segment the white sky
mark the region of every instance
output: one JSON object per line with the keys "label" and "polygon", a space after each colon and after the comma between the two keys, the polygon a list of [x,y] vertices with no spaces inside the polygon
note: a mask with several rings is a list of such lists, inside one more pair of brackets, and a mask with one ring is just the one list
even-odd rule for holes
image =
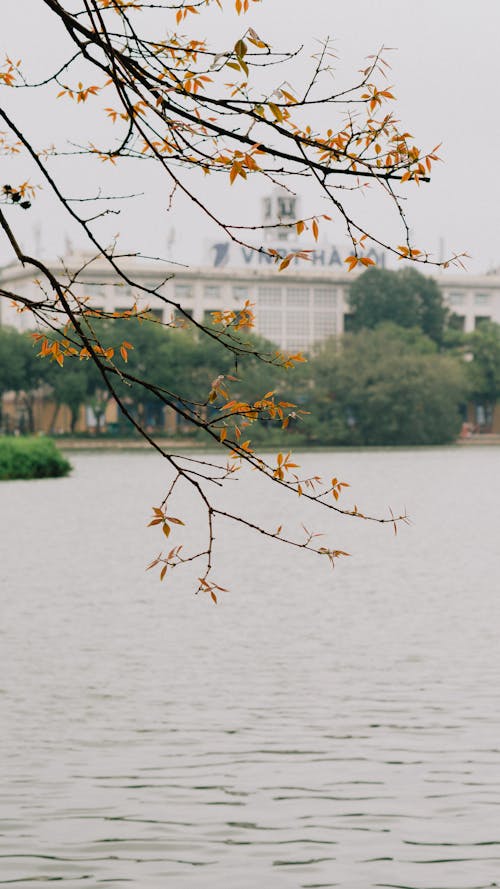
{"label": "white sky", "polygon": [[[447,252],[466,250],[471,256],[466,268],[480,273],[500,264],[500,193],[497,158],[500,154],[500,114],[498,109],[500,10],[499,0],[477,0],[474,4],[452,0],[421,0],[417,6],[391,0],[360,0],[355,4],[318,0],[296,3],[289,0],[262,0],[245,19],[236,17],[226,0],[227,10],[223,15],[215,9],[193,17],[193,36],[209,36],[213,46],[226,50],[250,25],[276,48],[291,49],[302,43],[305,47],[302,59],[288,68],[285,76],[297,89],[307,74],[311,54],[317,50],[316,37],[334,36],[337,54],[336,75],[340,84],[352,83],[367,54],[384,44],[398,49],[390,54],[392,69],[388,81],[397,97],[396,114],[423,149],[444,142],[440,154],[445,162],[436,166],[431,185],[410,188],[407,212],[417,245],[438,253],[440,238],[444,238]],[[91,168],[86,161],[76,176],[68,162],[58,162],[69,193],[82,194],[92,179],[110,190],[151,191],[127,210],[128,218],[106,220],[107,233],[120,232],[125,246],[164,256],[169,232],[176,229],[174,256],[196,263],[201,261],[207,241],[220,239],[206,221],[181,202],[168,215],[164,209],[165,193],[158,191],[148,173],[129,162],[120,172],[93,161]],[[35,76],[50,72],[54,61],[63,56],[64,40],[60,27],[41,0],[2,0],[0,50],[23,59],[24,69]],[[28,95],[1,89],[0,98],[39,146],[56,140],[60,147],[75,125],[83,142],[106,129],[88,103],[85,118],[65,100],[46,104],[33,92]],[[29,213],[9,213],[9,218],[21,237],[24,248],[33,251],[38,237],[47,256],[65,252],[65,231],[77,247],[87,247],[80,234],[68,231],[44,190]],[[260,196],[265,192],[240,182],[222,197],[224,211],[235,221],[244,208],[244,222],[253,215],[258,221]],[[369,199],[365,199],[367,222],[376,222],[382,234],[392,235],[391,223]],[[2,158],[2,182],[18,181],[22,170],[8,167],[10,162]],[[0,263],[11,259],[5,239],[0,238]],[[338,242],[344,238],[335,222],[327,239]],[[222,179],[217,176],[217,184],[205,185],[208,194],[220,194]]]}

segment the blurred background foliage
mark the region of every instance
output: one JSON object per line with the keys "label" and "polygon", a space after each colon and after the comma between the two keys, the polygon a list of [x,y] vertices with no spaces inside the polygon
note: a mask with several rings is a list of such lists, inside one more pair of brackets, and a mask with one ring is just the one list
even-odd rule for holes
{"label": "blurred background foliage", "polygon": [[[493,407],[500,399],[500,325],[485,321],[471,335],[459,331],[435,281],[410,268],[395,272],[377,268],[367,270],[352,282],[346,334],[327,340],[309,355],[308,362],[288,371],[263,362],[252,354],[237,361],[224,345],[225,335],[218,329],[219,338],[207,336],[194,327],[167,328],[154,321],[92,319],[102,343],[118,350],[123,339],[135,346],[128,353],[127,371],[172,392],[189,404],[206,404],[213,379],[228,375],[237,378],[229,383],[231,398],[253,402],[271,390],[308,413],[291,422],[286,434],[273,422],[254,424],[248,435],[258,443],[281,441],[315,445],[423,445],[444,443],[455,439],[466,416],[467,401]],[[37,392],[44,391],[53,403],[54,423],[60,404],[69,407],[73,432],[82,406],[91,407],[100,430],[108,396],[99,373],[90,360],[66,359],[63,369],[54,361],[40,358],[31,334],[0,327],[0,396],[13,391],[21,401],[28,419],[22,432],[34,433],[33,404]],[[132,414],[157,429],[164,428],[164,407],[152,393],[149,397],[142,387],[122,381],[118,389]],[[275,346],[254,335],[240,331],[231,333],[254,351],[275,355]],[[126,419],[120,419],[114,433],[131,434]],[[180,435],[196,434],[185,421],[176,427]]]}

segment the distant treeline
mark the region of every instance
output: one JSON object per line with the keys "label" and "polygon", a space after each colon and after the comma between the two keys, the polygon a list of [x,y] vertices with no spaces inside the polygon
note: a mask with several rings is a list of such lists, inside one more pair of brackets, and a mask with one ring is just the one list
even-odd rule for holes
{"label": "distant treeline", "polygon": [[[217,340],[192,329],[166,328],[157,323],[138,320],[98,322],[101,340],[118,350],[124,338],[135,347],[128,352],[128,369],[193,403],[206,402],[212,381],[221,374],[238,377],[231,385],[231,397],[251,402],[276,389],[282,398],[310,412],[293,421],[285,434],[273,421],[254,425],[249,436],[262,442],[286,438],[304,443],[327,445],[413,445],[451,442],[459,432],[467,402],[473,400],[489,412],[500,397],[500,326],[486,321],[470,336],[458,331],[435,282],[413,271],[369,270],[354,281],[351,293],[350,333],[326,341],[308,356],[308,362],[288,371],[265,364],[252,355],[235,364],[234,358]],[[40,358],[32,336],[0,327],[0,395],[14,389],[26,405],[27,432],[35,431],[30,420],[35,393],[43,386],[55,405],[68,405],[74,429],[82,404],[91,407],[99,423],[104,413],[107,398],[100,375],[91,361],[67,358],[62,369],[55,361]],[[142,389],[122,384],[119,389],[131,413],[151,428],[164,428],[164,408],[154,397],[148,398]],[[274,353],[275,346],[245,332],[238,336],[260,352]],[[127,432],[127,421],[120,421],[119,433]],[[179,431],[186,435],[190,425],[182,424]]]}

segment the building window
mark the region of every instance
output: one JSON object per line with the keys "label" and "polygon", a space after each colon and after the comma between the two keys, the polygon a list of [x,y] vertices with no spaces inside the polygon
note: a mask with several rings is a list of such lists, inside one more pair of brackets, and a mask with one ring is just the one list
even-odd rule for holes
{"label": "building window", "polygon": [[281,311],[265,310],[257,312],[257,326],[259,334],[268,339],[274,342],[280,341],[282,337],[282,315]]}
{"label": "building window", "polygon": [[328,312],[315,312],[313,320],[313,334],[314,340],[324,339],[336,333],[337,331],[336,317],[334,313]]}
{"label": "building window", "polygon": [[146,317],[152,319],[156,321],[163,322],[163,309],[153,308],[149,308]]}
{"label": "building window", "polygon": [[286,302],[287,306],[307,306],[309,303],[309,288],[303,287],[288,287],[286,291]]}
{"label": "building window", "polygon": [[207,299],[217,301],[220,296],[220,287],[217,285],[208,285],[204,287],[204,298]]}
{"label": "building window", "polygon": [[296,214],[296,198],[293,196],[283,196],[279,195],[277,199],[277,210],[278,220],[287,222],[295,220]]}
{"label": "building window", "polygon": [[450,306],[462,306],[465,301],[465,294],[458,292],[453,292],[448,295],[448,302]]}
{"label": "building window", "polygon": [[280,287],[266,286],[260,286],[258,289],[258,306],[280,306],[282,297]]}
{"label": "building window", "polygon": [[[106,292],[101,287],[97,287],[91,290],[91,297],[92,301],[97,298],[99,301],[106,302]],[[132,292],[130,288],[124,288],[125,295],[132,295]]]}
{"label": "building window", "polygon": [[474,321],[474,325],[475,329],[479,328],[481,325],[491,321],[491,317],[489,316],[475,316]]}
{"label": "building window", "polygon": [[174,308],[170,315],[171,316],[166,315],[167,323],[173,322],[175,326],[176,325],[181,326],[188,324],[186,316],[193,318],[193,310],[184,308],[182,312]]}
{"label": "building window", "polygon": [[490,300],[490,295],[487,293],[476,293],[474,296],[474,304],[477,306],[485,306],[489,304]]}
{"label": "building window", "polygon": [[193,294],[192,286],[189,284],[175,284],[175,297],[176,301],[180,302],[191,299]]}
{"label": "building window", "polygon": [[449,325],[451,329],[463,331],[465,330],[465,316],[456,313],[452,313],[449,321]]}
{"label": "building window", "polygon": [[132,299],[134,295],[134,292],[130,286],[117,282],[111,290],[111,297],[115,299],[120,299],[124,298],[128,299]]}
{"label": "building window", "polygon": [[248,300],[250,300],[250,292],[248,286],[233,286],[232,291],[233,300],[237,302],[242,306]]}
{"label": "building window", "polygon": [[153,291],[159,289],[162,285],[162,281],[158,280],[143,280],[141,281],[141,285],[149,291]]}
{"label": "building window", "polygon": [[337,296],[335,290],[332,288],[315,288],[313,296],[314,307],[336,307],[337,303]]}
{"label": "building window", "polygon": [[309,315],[307,312],[299,311],[288,311],[285,316],[285,328],[287,337],[291,336],[295,339],[300,336],[308,338],[309,324]]}

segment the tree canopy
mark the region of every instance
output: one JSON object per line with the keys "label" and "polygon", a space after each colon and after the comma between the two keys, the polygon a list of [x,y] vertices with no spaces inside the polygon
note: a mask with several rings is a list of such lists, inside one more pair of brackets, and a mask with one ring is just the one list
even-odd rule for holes
{"label": "tree canopy", "polygon": [[467,364],[471,387],[471,394],[479,402],[492,408],[500,398],[500,325],[493,322],[483,322],[468,338],[468,346],[473,360]]}
{"label": "tree canopy", "polygon": [[432,341],[415,330],[408,330],[386,323],[371,331],[367,330],[345,335],[341,342],[326,342],[313,362],[317,388],[314,433],[322,442],[345,445],[418,445],[442,444],[454,440],[459,432],[461,421],[460,408],[466,397],[467,388],[464,365],[451,356],[438,354]]}
{"label": "tree canopy", "polygon": [[[311,61],[309,79],[291,87],[282,68],[297,52],[276,49],[244,22],[233,46],[212,47],[189,34],[190,23],[211,6],[223,10],[222,0],[201,0],[197,3],[130,0],[42,0],[52,19],[62,60],[47,56],[44,78],[33,80],[28,61],[9,55],[0,71],[0,84],[5,100],[0,109],[0,153],[12,162],[11,173],[1,187],[0,225],[17,264],[32,269],[37,289],[30,295],[0,289],[0,297],[29,312],[40,326],[36,339],[41,357],[65,368],[78,361],[88,361],[129,422],[168,461],[174,473],[172,484],[154,509],[152,523],[168,537],[172,528],[171,504],[182,484],[195,489],[207,519],[207,547],[186,557],[177,546],[154,560],[164,578],[166,571],[195,558],[203,562],[198,587],[216,599],[218,587],[212,577],[214,523],[231,520],[256,529],[244,512],[227,513],[210,503],[211,485],[222,485],[245,462],[294,495],[314,501],[318,509],[358,516],[358,511],[339,505],[336,483],[301,477],[289,455],[263,459],[251,447],[251,426],[260,420],[277,419],[285,429],[302,410],[267,387],[247,399],[236,394],[248,358],[288,370],[305,360],[301,354],[285,355],[275,349],[264,349],[243,335],[253,326],[253,307],[247,303],[235,310],[214,313],[211,323],[201,324],[189,317],[182,305],[165,299],[160,287],[135,279],[107,223],[116,214],[134,213],[133,196],[101,191],[102,169],[126,163],[133,184],[145,164],[154,169],[153,195],[165,194],[162,211],[175,205],[176,195],[183,195],[235,242],[267,255],[282,272],[293,262],[308,260],[308,250],[278,251],[262,240],[264,226],[242,213],[234,219],[225,218],[223,192],[251,180],[277,183],[292,193],[308,182],[317,209],[304,218],[272,220],[271,227],[293,229],[299,237],[308,230],[315,240],[333,218],[342,225],[352,247],[346,262],[349,270],[373,265],[367,249],[376,244],[400,258],[427,265],[434,261],[424,248],[412,244],[401,193],[429,179],[438,148],[421,149],[393,112],[394,95],[386,77],[388,66],[383,48],[368,59],[349,87],[336,90],[330,78],[332,45],[326,39]],[[88,287],[81,284],[81,274],[92,268],[92,258],[86,258],[79,273],[58,277],[32,247],[23,249],[17,231],[18,213],[28,213],[41,187],[85,238],[95,257],[106,262],[135,295],[131,309],[112,313],[92,309]],[[111,338],[95,321],[145,319],[151,299],[163,299],[172,309],[171,330],[186,326],[227,352],[216,378],[207,379],[200,365],[198,379],[202,392],[181,388],[173,341],[162,354],[162,379],[150,379],[147,364],[127,332]],[[126,385],[173,409],[225,452],[229,461],[223,465],[185,460],[164,450],[130,410],[122,391]],[[379,192],[400,224],[401,235],[394,244],[355,213],[347,195],[370,186]],[[64,116],[66,142],[51,145],[46,131],[34,132],[17,97],[22,90],[38,91],[41,101],[51,100],[52,115]],[[294,532],[259,527],[263,535],[320,554],[333,564],[340,552]],[[221,180],[214,199],[205,197],[199,175]],[[251,0],[236,0],[232,5],[243,21]],[[73,169],[70,190],[62,170]],[[82,163],[93,172],[90,178],[81,176]],[[78,124],[68,106],[80,111]],[[233,372],[226,374],[228,354]]]}
{"label": "tree canopy", "polygon": [[438,344],[442,343],[449,312],[444,303],[443,296],[436,281],[420,273],[415,268],[406,268],[396,271],[379,268],[370,268],[357,277],[350,286],[349,295],[349,303],[352,313],[350,320],[350,329],[355,332],[364,329],[373,329],[383,322],[391,322],[403,328],[418,328],[431,339]]}
{"label": "tree canopy", "polygon": [[[472,393],[483,403],[490,400],[485,394],[484,374],[499,363],[500,347],[489,331],[479,331],[472,337],[477,345],[477,360],[466,362],[461,354],[438,354],[436,344],[416,328],[407,329],[386,322],[372,331],[367,330],[326,341],[315,355],[291,376],[286,376],[277,368],[269,368],[256,358],[249,358],[244,378],[233,382],[233,395],[248,403],[254,393],[271,384],[279,400],[289,401],[292,397],[309,411],[291,421],[292,442],[332,445],[390,445],[437,444],[453,440],[458,432],[460,410],[468,395],[473,379]],[[207,377],[213,379],[220,370],[231,373],[230,355],[222,344],[196,335],[191,330],[173,331],[156,324],[148,325],[135,322],[137,336],[129,360],[131,373],[145,373],[156,386],[168,385],[174,373],[179,375],[179,397],[194,405]],[[45,392],[54,399],[54,424],[58,405],[65,404],[71,409],[73,427],[81,405],[89,405],[100,420],[106,405],[101,379],[91,362],[72,363],[62,374],[58,365],[37,360],[37,364],[44,372]],[[123,383],[119,390],[133,416],[160,432],[165,426],[165,417],[155,398],[142,388],[130,387]],[[23,393],[24,399],[32,397],[30,390],[40,382],[27,365],[15,378],[10,374],[4,379],[0,367],[0,389],[12,388]],[[282,444],[289,432],[282,430],[279,417],[252,427],[253,439],[267,446],[275,441]],[[20,335],[14,330],[2,329],[0,333],[0,348],[4,343],[6,356],[18,342]],[[33,356],[29,335],[23,335],[23,349]],[[207,405],[207,416],[218,417],[217,405]],[[270,345],[250,337],[256,349],[267,349]],[[182,436],[193,429],[184,422],[177,430]]]}

